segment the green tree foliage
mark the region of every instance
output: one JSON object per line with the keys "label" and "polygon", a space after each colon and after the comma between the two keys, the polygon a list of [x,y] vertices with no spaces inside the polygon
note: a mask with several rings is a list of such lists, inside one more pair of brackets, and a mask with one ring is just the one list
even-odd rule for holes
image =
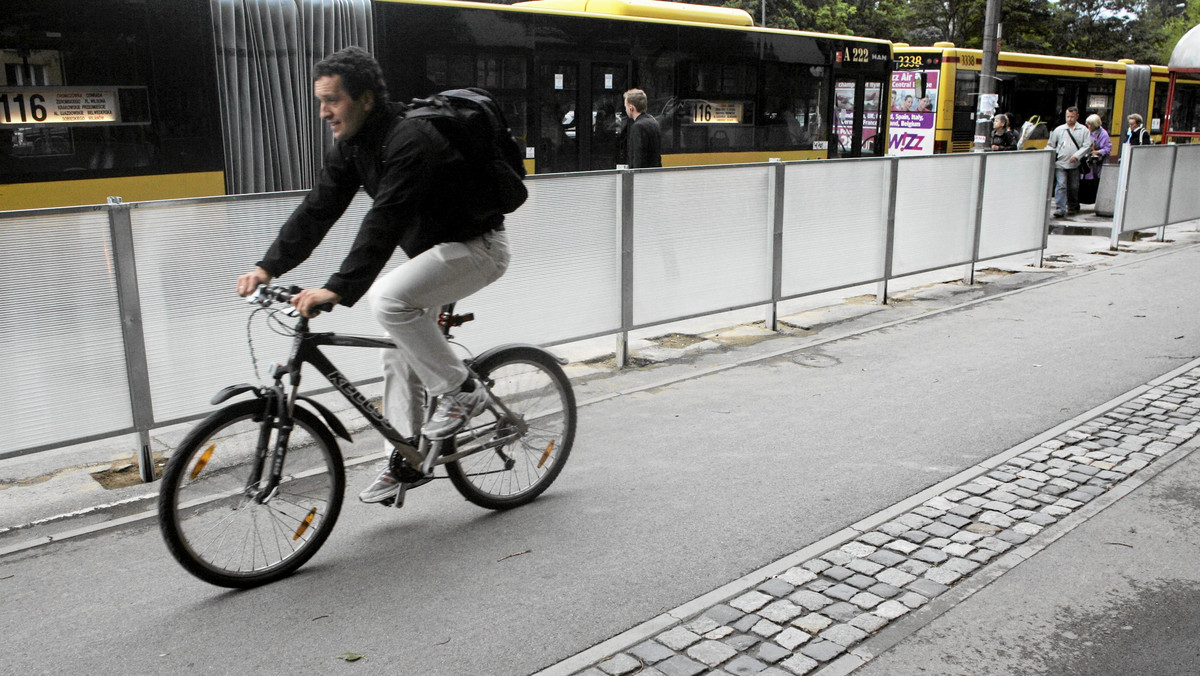
{"label": "green tree foliage", "polygon": [[[1200,0],[1001,0],[1001,47],[1006,51],[1060,55],[1111,60],[1130,58],[1140,63],[1166,63],[1176,42],[1189,28],[1200,23]],[[929,45],[938,41],[948,41],[964,47],[981,47],[986,0],[725,0],[724,5],[746,9],[758,23],[762,23],[762,3],[767,2],[767,25],[771,27],[874,37],[917,45]],[[722,0],[691,0],[708,4],[719,4]]]}

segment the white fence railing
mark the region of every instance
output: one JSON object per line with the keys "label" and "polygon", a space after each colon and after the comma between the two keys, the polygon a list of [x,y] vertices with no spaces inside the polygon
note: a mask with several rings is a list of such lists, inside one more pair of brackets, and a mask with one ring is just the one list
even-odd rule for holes
{"label": "white fence railing", "polygon": [[[891,278],[1045,248],[1051,153],[1041,151],[910,158],[886,158],[581,173],[530,177],[530,201],[506,222],[515,257],[507,275],[466,302],[482,319],[456,333],[473,351],[513,340],[549,345],[605,335],[623,337],[636,328],[745,307],[774,305],[783,300],[875,282],[883,301]],[[210,396],[225,385],[249,380],[248,331],[261,364],[281,357],[288,342],[260,321],[247,325],[248,308],[232,294],[236,277],[254,265],[302,195],[297,192],[0,213],[0,275],[10,306],[0,316],[0,342],[8,369],[0,384],[0,459],[125,434],[140,435],[144,479],[149,470],[149,430],[206,414]],[[369,200],[361,194],[315,255],[282,281],[303,286],[320,285],[346,254]],[[358,305],[317,321],[347,333],[380,334],[365,308]],[[367,349],[333,352],[340,367],[355,380],[376,376],[378,354]]]}
{"label": "white fence railing", "polygon": [[1127,146],[1121,158],[1117,197],[1110,243],[1115,248],[1121,234],[1134,231],[1149,229],[1200,219],[1200,145],[1172,145],[1154,146]]}

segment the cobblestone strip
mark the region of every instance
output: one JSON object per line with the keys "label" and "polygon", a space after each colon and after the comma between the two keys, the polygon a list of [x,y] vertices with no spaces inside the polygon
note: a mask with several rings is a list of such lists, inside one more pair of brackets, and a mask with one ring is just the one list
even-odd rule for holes
{"label": "cobblestone strip", "polygon": [[1004,552],[1023,543],[1200,433],[1200,368],[1193,368],[1053,438],[845,543],[765,581],[756,588],[712,606],[638,644],[609,656],[576,674],[580,676],[800,676],[818,670],[893,621],[927,604]]}

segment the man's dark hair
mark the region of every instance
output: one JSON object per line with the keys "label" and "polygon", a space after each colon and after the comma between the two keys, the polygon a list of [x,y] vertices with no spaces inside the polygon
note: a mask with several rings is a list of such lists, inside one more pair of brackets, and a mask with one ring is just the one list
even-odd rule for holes
{"label": "man's dark hair", "polygon": [[1076,106],[1071,106],[1067,108],[1065,112],[1074,112],[1077,114],[1080,112]]}
{"label": "man's dark hair", "polygon": [[377,102],[387,102],[387,86],[384,80],[381,67],[371,54],[357,46],[350,46],[336,52],[315,65],[313,71],[313,80],[327,76],[340,76],[342,85],[353,99],[359,99],[365,91],[373,92]]}

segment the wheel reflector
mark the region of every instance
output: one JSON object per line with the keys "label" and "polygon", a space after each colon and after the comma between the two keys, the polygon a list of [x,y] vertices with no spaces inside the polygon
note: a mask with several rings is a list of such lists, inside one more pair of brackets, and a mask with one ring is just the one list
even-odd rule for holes
{"label": "wheel reflector", "polygon": [[215,444],[211,444],[198,459],[190,474],[190,480],[194,480],[205,467],[209,461],[215,449]]}
{"label": "wheel reflector", "polygon": [[311,524],[317,512],[317,508],[313,507],[306,516],[297,529],[293,537],[294,541],[299,539],[304,534]]}
{"label": "wheel reflector", "polygon": [[538,469],[541,469],[551,454],[554,447],[554,440],[551,440],[546,449],[537,466]]}

